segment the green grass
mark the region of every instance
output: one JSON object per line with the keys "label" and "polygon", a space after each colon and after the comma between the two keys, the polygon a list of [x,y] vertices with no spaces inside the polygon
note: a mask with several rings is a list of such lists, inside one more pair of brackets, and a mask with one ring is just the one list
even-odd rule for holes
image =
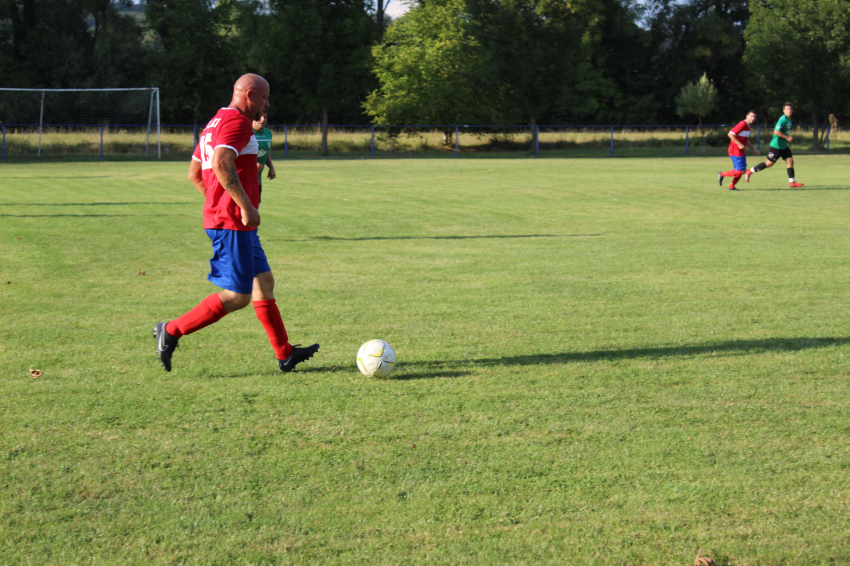
{"label": "green grass", "polygon": [[[180,341],[172,373],[163,372],[154,356],[153,323],[179,316],[216,289],[205,280],[210,244],[201,229],[199,196],[186,180],[183,163],[66,163],[0,164],[0,564],[647,564],[689,565],[700,548],[726,566],[847,564],[850,560],[850,378],[850,192],[848,156],[804,156],[795,165],[803,190],[789,190],[782,166],[758,174],[736,194],[715,185],[715,171],[728,168],[728,158],[632,159],[278,161],[278,179],[265,183],[260,234],[277,280],[278,301],[293,342],[322,343],[321,353],[294,374],[280,374],[262,328],[250,308]],[[400,362],[389,380],[365,379],[355,368],[358,345],[376,336],[394,345]]]}

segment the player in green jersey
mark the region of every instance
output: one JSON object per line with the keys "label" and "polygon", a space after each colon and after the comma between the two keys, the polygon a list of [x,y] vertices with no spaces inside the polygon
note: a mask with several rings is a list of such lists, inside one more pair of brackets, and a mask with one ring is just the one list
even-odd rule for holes
{"label": "player in green jersey", "polygon": [[780,157],[786,161],[786,167],[790,186],[796,188],[804,186],[804,184],[796,182],[795,176],[793,156],[788,143],[793,141],[793,136],[788,135],[792,126],[791,118],[793,111],[793,107],[790,102],[786,102],[783,108],[783,116],[779,118],[774,131],[774,135],[770,144],[769,152],[767,157],[767,161],[747,170],[744,175],[748,183],[751,175],[760,171],[766,168],[772,167]]}
{"label": "player in green jersey", "polygon": [[268,179],[272,180],[277,177],[270,153],[270,149],[272,140],[272,133],[270,129],[265,128],[267,120],[267,113],[263,112],[260,119],[252,122],[253,130],[259,146],[257,161],[258,161],[258,172],[260,183],[260,198],[262,190],[262,173],[265,167],[268,166]]}

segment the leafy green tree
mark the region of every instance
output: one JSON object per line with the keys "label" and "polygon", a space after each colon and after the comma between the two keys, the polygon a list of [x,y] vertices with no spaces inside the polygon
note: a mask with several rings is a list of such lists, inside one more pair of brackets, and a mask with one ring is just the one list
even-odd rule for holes
{"label": "leafy green tree", "polygon": [[[850,89],[850,4],[845,0],[766,0],[752,4],[752,16],[745,33],[747,43],[745,57],[747,67],[758,79],[766,94],[765,99],[771,100],[775,109],[786,100],[791,100],[807,111],[813,124],[829,114],[839,114],[850,110],[847,94]],[[820,141],[817,128],[813,137],[813,149],[819,149]]]}
{"label": "leafy green tree", "polygon": [[696,80],[705,73],[718,90],[715,114],[723,117],[740,114],[743,108],[757,107],[760,98],[756,83],[742,63],[744,49],[743,32],[749,18],[749,0],[646,0],[642,23],[652,38],[648,53],[650,59],[641,71],[651,77],[658,121],[664,123],[675,119],[677,107],[675,101],[683,85]]}
{"label": "leafy green tree", "polygon": [[162,110],[166,120],[180,121],[189,120],[194,124],[212,117],[218,108],[230,100],[232,85],[243,69],[237,64],[232,42],[229,36],[232,7],[229,3],[210,0],[148,0],[146,4],[146,19],[153,38],[147,53],[151,81],[161,89]]}
{"label": "leafy green tree", "polygon": [[[431,0],[414,5],[410,11],[394,22],[386,32],[383,42],[373,48],[374,70],[381,87],[369,95],[364,106],[376,124],[478,124],[491,122],[496,114],[494,101],[498,98],[498,89],[491,89],[484,79],[488,60],[477,41],[470,33],[464,0]],[[453,130],[447,129],[443,140],[447,143],[451,142]]]}
{"label": "leafy green tree", "polygon": [[645,11],[644,5],[633,0],[600,0],[599,23],[596,33],[599,41],[595,47],[592,62],[610,84],[610,90],[594,113],[586,118],[602,124],[613,123],[640,124],[654,122],[658,112],[657,86],[653,72],[648,72],[653,66],[652,36],[650,32],[638,24]]}
{"label": "leafy green tree", "polygon": [[702,119],[713,111],[717,100],[717,90],[711,81],[708,78],[706,73],[698,81],[689,83],[682,88],[679,95],[676,99],[677,109],[677,113],[680,117],[684,117],[688,115],[697,115],[699,118],[699,126],[701,127]]}
{"label": "leafy green tree", "polygon": [[500,111],[512,121],[529,123],[534,134],[541,118],[556,115],[567,121],[577,121],[598,111],[611,86],[592,64],[593,49],[598,41],[599,5],[595,0],[478,0],[468,0],[467,5],[474,36],[484,51],[490,55],[487,72],[489,81],[504,88]]}
{"label": "leafy green tree", "polygon": [[371,3],[367,0],[269,0],[270,17],[267,22],[268,35],[263,38],[265,48],[257,63],[263,73],[270,75],[275,74],[284,77],[298,97],[298,101],[305,112],[318,113],[322,127],[322,151],[326,153],[329,116],[331,111],[357,106],[365,97],[374,81],[369,71],[371,67],[371,46],[378,34],[371,10]]}
{"label": "leafy green tree", "polygon": [[6,0],[0,4],[0,83],[7,87],[30,88],[78,88],[144,86],[144,62],[141,47],[141,29],[133,20],[117,11],[120,4],[107,0]]}

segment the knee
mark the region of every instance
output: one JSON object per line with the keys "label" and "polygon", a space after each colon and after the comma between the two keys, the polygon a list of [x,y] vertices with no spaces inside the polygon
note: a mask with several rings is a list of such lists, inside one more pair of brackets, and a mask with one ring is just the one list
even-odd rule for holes
{"label": "knee", "polygon": [[241,294],[230,291],[225,291],[219,295],[222,302],[222,304],[227,312],[233,312],[246,307],[251,301],[252,296],[249,294]]}
{"label": "knee", "polygon": [[253,288],[253,294],[256,300],[257,297],[264,298],[272,298],[275,285],[275,281],[270,271],[266,273],[262,274],[254,279]]}

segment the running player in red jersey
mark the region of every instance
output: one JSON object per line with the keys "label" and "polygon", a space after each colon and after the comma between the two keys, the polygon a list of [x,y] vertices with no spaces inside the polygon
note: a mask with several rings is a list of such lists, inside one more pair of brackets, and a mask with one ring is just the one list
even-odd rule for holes
{"label": "running player in red jersey", "polygon": [[245,307],[252,302],[257,316],[265,328],[281,371],[289,372],[299,363],[311,358],[319,349],[318,343],[304,349],[290,344],[273,292],[275,282],[257,234],[259,223],[258,143],[252,129],[252,121],[257,120],[269,105],[269,84],[259,75],[248,74],[239,78],[234,87],[233,96],[229,107],[221,109],[203,130],[193,156],[188,177],[205,199],[203,214],[204,229],[212,241],[213,251],[208,279],[223,290],[207,297],[192,310],[169,322],[158,322],[153,329],[159,359],[167,371],[171,371],[171,358],[180,338],[216,322],[228,314]]}
{"label": "running player in red jersey", "polygon": [[728,134],[731,141],[728,149],[728,153],[733,163],[733,170],[718,173],[718,182],[722,187],[724,177],[732,177],[732,181],[728,190],[737,190],[736,184],[747,169],[745,148],[749,147],[754,151],[756,155],[760,155],[759,150],[754,147],[750,142],[751,124],[755,121],[757,114],[755,110],[750,110],[747,114],[745,119],[736,125]]}

